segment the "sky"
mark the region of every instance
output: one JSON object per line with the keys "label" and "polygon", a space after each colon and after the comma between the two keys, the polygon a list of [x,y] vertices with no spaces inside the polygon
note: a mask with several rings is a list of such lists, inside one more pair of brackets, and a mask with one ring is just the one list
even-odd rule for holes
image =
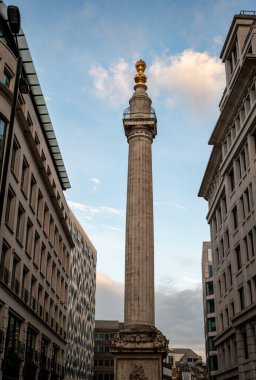
{"label": "sky", "polygon": [[22,27],[27,40],[72,187],[65,192],[66,199],[97,250],[96,319],[106,319],[123,320],[124,255],[128,146],[123,130],[122,115],[133,93],[135,71],[134,64],[140,57],[147,62],[148,91],[158,119],[158,134],[153,143],[153,169],[155,248],[156,325],[169,338],[171,347],[188,347],[203,355],[204,345],[201,275],[202,242],[209,240],[209,228],[206,221],[207,202],[197,196],[211,148],[207,143],[219,114],[218,105],[225,87],[224,65],[218,57],[234,15],[244,9],[255,10],[255,2],[251,0],[122,0],[32,0],[6,0],[6,5],[13,4],[20,8]]}

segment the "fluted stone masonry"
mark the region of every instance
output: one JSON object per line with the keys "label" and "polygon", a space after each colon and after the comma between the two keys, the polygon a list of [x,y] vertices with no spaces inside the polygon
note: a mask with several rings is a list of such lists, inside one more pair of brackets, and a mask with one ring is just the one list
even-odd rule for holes
{"label": "fluted stone masonry", "polygon": [[125,268],[125,308],[124,329],[119,332],[112,343],[112,352],[115,356],[115,380],[127,379],[160,380],[162,376],[162,358],[167,348],[167,340],[155,326],[154,277],[154,242],[153,209],[152,168],[152,153],[151,148],[153,140],[157,133],[155,112],[151,107],[151,100],[146,92],[147,88],[145,84],[146,78],[144,74],[145,65],[144,61],[137,61],[136,66],[138,73],[135,78],[136,84],[134,88],[135,92],[130,100],[130,107],[124,113],[123,124],[129,147],[128,177],[127,194],[126,225]]}

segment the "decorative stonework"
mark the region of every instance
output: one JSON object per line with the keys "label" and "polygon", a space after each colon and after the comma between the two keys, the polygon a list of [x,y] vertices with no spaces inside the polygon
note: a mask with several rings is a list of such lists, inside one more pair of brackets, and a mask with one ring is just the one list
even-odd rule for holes
{"label": "decorative stonework", "polygon": [[168,341],[164,335],[160,331],[155,328],[152,328],[148,331],[141,331],[123,330],[116,334],[112,342],[111,347],[111,352],[115,353],[118,352],[131,352],[129,351],[138,352],[153,352],[164,353],[168,348]]}
{"label": "decorative stonework", "polygon": [[145,375],[144,369],[142,365],[133,365],[130,373],[129,380],[148,380],[148,379]]}

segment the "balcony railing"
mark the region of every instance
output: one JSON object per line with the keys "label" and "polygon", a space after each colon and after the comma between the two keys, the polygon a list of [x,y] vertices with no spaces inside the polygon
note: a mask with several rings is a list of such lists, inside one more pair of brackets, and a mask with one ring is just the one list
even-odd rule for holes
{"label": "balcony railing", "polygon": [[5,355],[10,356],[16,356],[20,361],[24,361],[25,345],[23,342],[17,341],[13,341],[15,342],[10,342],[7,346],[5,351]]}
{"label": "balcony railing", "polygon": [[29,365],[36,367],[39,367],[40,359],[40,352],[39,352],[32,348],[28,348],[28,346],[26,350],[25,362],[28,366]]}
{"label": "balcony railing", "polygon": [[2,328],[0,331],[0,353],[2,353],[4,349],[5,336],[5,332]]}
{"label": "balcony railing", "polygon": [[155,111],[153,107],[150,107],[150,113],[138,112],[131,112],[131,111],[130,107],[129,107],[125,109],[123,113],[123,118],[125,119],[148,118],[156,119],[156,116]]}
{"label": "balcony railing", "polygon": [[0,281],[6,285],[12,292],[22,300],[24,304],[31,308],[35,314],[41,319],[54,331],[61,337],[65,340],[66,338],[66,332],[59,325],[54,318],[49,315],[49,314],[37,300],[27,289],[23,287],[19,281],[14,277],[12,277],[10,271],[4,266],[0,268]]}

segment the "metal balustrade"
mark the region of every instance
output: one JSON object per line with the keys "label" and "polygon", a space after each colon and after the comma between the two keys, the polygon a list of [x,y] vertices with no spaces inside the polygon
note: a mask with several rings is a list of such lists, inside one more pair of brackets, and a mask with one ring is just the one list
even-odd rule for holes
{"label": "metal balustrade", "polygon": [[5,332],[2,328],[0,331],[0,353],[2,353],[4,349],[5,337]]}
{"label": "metal balustrade", "polygon": [[[65,340],[66,338],[66,332],[59,325],[54,318],[49,315],[49,314],[31,293],[25,288],[21,284],[15,277],[12,277],[10,271],[4,266],[0,268],[0,281],[4,284],[17,296],[22,300],[22,302],[32,309],[35,314],[41,319],[53,330],[60,336]],[[1,339],[0,344],[1,346]]]}

